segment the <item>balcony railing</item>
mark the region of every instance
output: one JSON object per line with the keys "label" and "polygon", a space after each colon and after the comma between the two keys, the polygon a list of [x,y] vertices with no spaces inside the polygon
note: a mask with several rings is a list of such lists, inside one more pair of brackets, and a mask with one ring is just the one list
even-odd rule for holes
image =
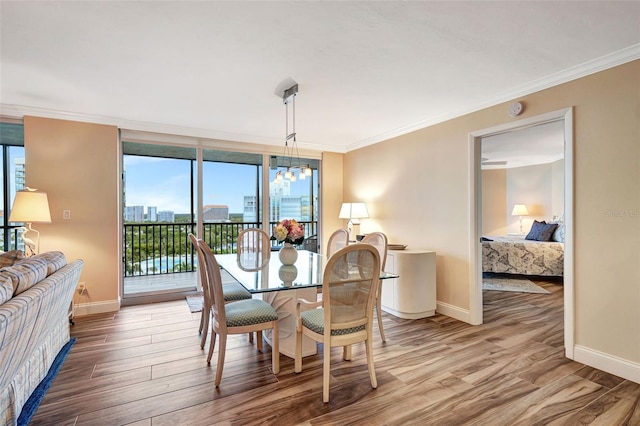
{"label": "balcony railing", "polygon": [[[194,265],[197,255],[188,237],[189,232],[195,233],[196,223],[126,223],[124,227],[123,248],[125,277],[165,274],[195,271]],[[214,222],[204,224],[204,234],[203,239],[211,248],[215,254],[236,253],[237,238],[240,231],[244,229],[261,226],[256,222]],[[305,227],[305,236],[309,237],[317,234],[317,221],[299,221]],[[268,233],[271,234],[271,229],[279,222],[271,222]],[[278,247],[277,241],[272,241],[272,247]]]}

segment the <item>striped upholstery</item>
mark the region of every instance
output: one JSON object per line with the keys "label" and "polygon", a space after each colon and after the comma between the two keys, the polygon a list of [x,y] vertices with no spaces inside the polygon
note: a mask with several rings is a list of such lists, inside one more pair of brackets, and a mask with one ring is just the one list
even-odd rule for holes
{"label": "striped upholstery", "polygon": [[225,309],[227,327],[238,327],[258,324],[278,320],[278,315],[274,308],[270,305],[261,300],[253,299],[247,299],[224,305]]}
{"label": "striped upholstery", "polygon": [[35,259],[33,258],[41,259],[45,261],[47,265],[47,276],[55,272],[67,264],[66,257],[62,252],[58,251],[50,251],[43,253],[39,254],[32,257],[29,259]]}
{"label": "striped upholstery", "polygon": [[22,261],[10,266],[0,269],[0,275],[7,277],[12,281],[15,297],[30,288],[37,283],[43,280],[47,275],[47,264],[45,260],[34,258],[29,258],[29,259]]}
{"label": "striped upholstery", "polygon": [[[45,376],[59,351],[69,340],[69,329],[68,312],[83,264],[82,260],[77,260],[37,283],[11,299],[0,305],[0,371],[0,425],[15,425],[24,404],[35,388]],[[41,259],[36,259],[35,263],[46,263]]]}
{"label": "striped upholstery", "polygon": [[14,250],[6,252],[0,253],[0,267],[11,266],[19,260],[24,259],[24,253],[20,250]]}
{"label": "striped upholstery", "polygon": [[5,276],[0,276],[0,304],[2,304],[13,297],[13,286],[12,281],[9,277]]}

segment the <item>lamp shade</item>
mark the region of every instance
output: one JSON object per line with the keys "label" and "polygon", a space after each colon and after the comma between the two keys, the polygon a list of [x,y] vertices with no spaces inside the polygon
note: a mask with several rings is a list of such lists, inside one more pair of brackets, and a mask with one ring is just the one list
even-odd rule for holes
{"label": "lamp shade", "polygon": [[11,222],[19,222],[34,223],[38,222],[45,223],[50,223],[51,219],[47,195],[46,193],[40,192],[27,188],[26,190],[17,192],[13,204],[9,220]]}
{"label": "lamp shade", "polygon": [[365,203],[343,203],[339,215],[339,219],[355,219],[368,218],[369,216],[367,208]]}
{"label": "lamp shade", "polygon": [[529,214],[527,209],[525,205],[515,204],[512,212],[512,216],[526,216]]}

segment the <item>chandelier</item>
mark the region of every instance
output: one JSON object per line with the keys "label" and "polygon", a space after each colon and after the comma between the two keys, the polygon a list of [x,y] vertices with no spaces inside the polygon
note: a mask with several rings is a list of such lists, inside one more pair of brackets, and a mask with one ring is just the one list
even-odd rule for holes
{"label": "chandelier", "polygon": [[[309,164],[302,164],[299,156],[298,147],[296,142],[295,119],[295,99],[298,92],[298,83],[283,91],[283,100],[285,107],[285,143],[283,156],[286,166],[286,170],[284,174],[280,170],[276,174],[274,182],[281,182],[285,179],[294,182],[298,179],[303,180],[308,176],[312,176],[312,170]],[[291,119],[292,123],[292,130],[289,134],[289,106],[290,102],[292,107]],[[295,177],[298,172],[298,178]]]}

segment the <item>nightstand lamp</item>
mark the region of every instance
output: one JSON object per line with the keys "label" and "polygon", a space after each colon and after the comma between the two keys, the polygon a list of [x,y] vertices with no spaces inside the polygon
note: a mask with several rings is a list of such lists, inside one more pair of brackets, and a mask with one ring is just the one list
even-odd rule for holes
{"label": "nightstand lamp", "polygon": [[512,212],[512,216],[519,216],[520,230],[520,234],[522,235],[524,234],[523,229],[522,216],[528,216],[529,214],[527,209],[525,205],[522,205],[516,204],[513,209]]}
{"label": "nightstand lamp", "polygon": [[[9,222],[26,222],[28,226],[19,228],[23,230],[21,237],[24,243],[25,250],[25,256],[29,257],[38,253],[39,247],[39,232],[32,228],[32,223],[51,223],[51,219],[48,202],[47,194],[27,187],[25,190],[19,191],[16,194],[10,215]],[[33,237],[26,236],[34,233]]]}
{"label": "nightstand lamp", "polygon": [[343,203],[339,215],[339,219],[349,219],[348,224],[349,241],[354,241],[355,239],[353,233],[353,225],[360,225],[360,219],[367,218],[369,217],[368,211],[365,203]]}

